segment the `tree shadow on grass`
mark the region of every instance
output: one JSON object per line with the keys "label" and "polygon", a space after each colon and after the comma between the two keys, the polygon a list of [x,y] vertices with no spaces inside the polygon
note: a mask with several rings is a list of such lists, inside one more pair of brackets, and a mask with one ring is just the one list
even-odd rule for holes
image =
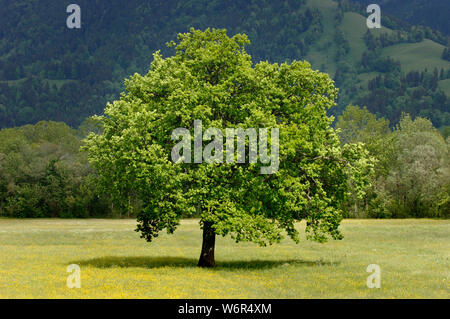
{"label": "tree shadow on grass", "polygon": [[[197,259],[181,257],[168,257],[114,256],[107,256],[85,260],[74,261],[70,263],[82,266],[90,266],[98,268],[112,268],[116,267],[125,268],[130,268],[135,267],[153,269],[153,268],[172,267],[186,268],[197,267]],[[216,267],[213,269],[222,270],[249,269],[263,269],[290,266],[324,266],[337,265],[339,262],[329,262],[321,260],[310,261],[290,259],[288,260],[250,260],[216,261]]]}

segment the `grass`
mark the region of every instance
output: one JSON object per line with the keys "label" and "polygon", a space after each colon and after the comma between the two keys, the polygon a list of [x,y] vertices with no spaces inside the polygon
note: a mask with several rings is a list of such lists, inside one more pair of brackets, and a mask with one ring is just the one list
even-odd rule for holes
{"label": "grass", "polygon": [[423,71],[426,67],[429,71],[433,71],[435,67],[440,71],[442,67],[445,71],[450,68],[450,62],[442,59],[441,56],[444,49],[442,45],[427,39],[426,39],[418,43],[402,43],[390,46],[383,49],[383,54],[401,62],[402,71],[408,72],[414,70]]}
{"label": "grass", "polygon": [[333,40],[335,25],[334,18],[337,8],[337,3],[331,0],[324,0],[320,1],[314,0],[307,0],[307,7],[320,10],[322,15],[323,31],[324,31],[315,44],[311,47],[309,52],[306,57],[306,60],[311,63],[313,69],[319,69],[322,65],[326,65],[326,72],[332,75],[336,72],[336,66],[333,59],[336,49]]}
{"label": "grass", "polygon": [[441,89],[445,92],[450,92],[450,79],[448,79],[444,80],[438,81],[438,85],[440,89]]}
{"label": "grass", "polygon": [[[347,62],[354,63],[361,60],[363,52],[367,50],[364,40],[364,36],[368,29],[367,24],[367,18],[357,13],[353,12],[346,12],[344,15],[341,26],[341,28],[350,44],[350,51],[347,57]],[[370,29],[370,31],[374,37],[379,37],[383,33],[389,34],[392,33],[392,30],[383,26],[379,29]]]}
{"label": "grass", "polygon": [[[139,234],[133,231],[135,227],[135,220],[68,220],[46,219],[34,220],[0,219],[0,298],[358,298],[449,298],[450,260],[450,220],[345,220],[341,225],[345,240],[320,244],[306,241],[303,237],[299,246],[286,239],[281,244],[262,248],[250,243],[235,243],[227,238],[218,238],[216,248],[217,267],[213,269],[198,269],[196,265],[201,245],[201,235],[197,220],[184,220],[174,235],[163,234],[150,244],[139,238]],[[370,289],[366,287],[367,269],[368,264],[378,264],[381,268],[381,289]],[[68,264],[78,264],[81,268],[81,289],[69,289],[66,285]],[[297,226],[303,231],[304,222]]]}

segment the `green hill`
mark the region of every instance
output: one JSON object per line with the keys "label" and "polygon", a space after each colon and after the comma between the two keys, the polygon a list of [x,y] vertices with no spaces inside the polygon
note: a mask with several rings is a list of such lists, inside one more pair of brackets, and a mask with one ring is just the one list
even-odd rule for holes
{"label": "green hill", "polygon": [[442,80],[438,82],[439,87],[445,92],[450,92],[450,79],[445,79],[447,80]]}
{"label": "green hill", "polygon": [[[377,2],[385,13],[393,16],[400,17],[403,22],[414,25],[423,25],[439,31],[446,35],[450,35],[450,25],[448,22],[450,14],[450,2],[446,0],[407,0],[409,1],[401,0],[378,0]],[[363,7],[375,2],[372,0],[351,0],[352,3],[360,3]]]}
{"label": "green hill", "polygon": [[[400,62],[402,71],[406,72],[415,71],[433,70],[435,68],[447,70],[450,69],[450,61],[446,61],[441,58],[444,46],[428,39],[425,39],[418,43],[400,43],[383,48],[381,56],[390,57]],[[306,58],[315,68],[319,69],[324,66],[327,73],[334,74],[336,70],[336,61],[333,61],[332,57],[335,53],[336,47],[333,43],[333,33],[336,28],[336,23],[334,23],[334,16],[338,8],[337,2],[330,0],[324,0],[318,1],[308,0],[308,6],[319,9],[324,17],[324,33],[307,55]],[[366,17],[354,12],[345,12],[341,24],[338,26],[343,32],[350,45],[350,51],[343,61],[354,65],[360,61],[363,53],[367,48],[363,38],[368,29],[366,25]],[[383,26],[379,29],[371,29],[370,32],[375,36],[379,36],[383,33],[387,34],[391,34],[396,31]],[[359,79],[366,84],[368,79],[380,74],[379,72],[360,73]],[[450,95],[450,91],[445,92]]]}
{"label": "green hill", "polygon": [[[321,14],[323,23],[323,33],[312,46],[305,58],[312,63],[313,68],[330,73],[334,78],[340,90],[339,107],[332,112],[338,115],[347,104],[360,104],[367,105],[371,111],[388,118],[393,125],[397,122],[402,112],[406,112],[430,118],[438,126],[450,125],[449,103],[450,89],[448,84],[450,61],[443,60],[442,56],[445,46],[427,38],[418,36],[413,31],[409,32],[402,29],[392,29],[384,26],[382,17],[382,28],[368,30],[366,23],[366,17],[359,13],[345,10],[340,7],[337,1],[327,0],[308,1],[307,5],[318,10]],[[375,48],[369,48],[366,37],[368,31],[377,44]],[[361,62],[364,54],[369,61],[368,66],[363,67]],[[418,71],[418,81],[410,80],[416,76]],[[438,78],[434,78],[437,70]],[[423,88],[425,92],[419,92]]]}
{"label": "green hill", "polygon": [[229,34],[246,33],[252,42],[247,50],[256,62],[263,60],[278,62],[297,60],[308,60],[314,68],[331,74],[340,90],[339,106],[330,112],[337,114],[348,104],[366,104],[371,111],[386,117],[394,124],[402,111],[431,118],[436,126],[450,125],[450,92],[448,83],[450,62],[442,59],[443,45],[433,41],[437,36],[429,30],[395,29],[391,19],[382,15],[382,28],[370,30],[375,48],[368,48],[366,16],[337,0],[287,0],[282,2],[266,0],[236,0],[224,1],[193,0],[189,1],[175,0],[142,2],[137,0],[122,1],[78,0],[82,13],[82,29],[69,29],[65,26],[66,4],[49,0],[16,2],[0,0],[0,124],[0,128],[35,123],[41,120],[63,121],[76,128],[87,116],[101,113],[106,103],[116,98],[123,89],[123,79],[136,72],[147,73],[153,51],[160,50],[166,56],[173,53],[165,44],[171,40],[175,40],[178,33],[188,31],[190,27],[204,29],[208,27],[227,28]]}
{"label": "green hill", "polygon": [[425,39],[418,43],[402,43],[390,46],[383,49],[383,54],[391,57],[396,60],[400,61],[402,68],[405,72],[416,70],[422,70],[426,69],[431,70],[435,68],[442,69],[440,68],[449,69],[450,67],[450,62],[440,58],[445,47],[442,45],[427,39]]}

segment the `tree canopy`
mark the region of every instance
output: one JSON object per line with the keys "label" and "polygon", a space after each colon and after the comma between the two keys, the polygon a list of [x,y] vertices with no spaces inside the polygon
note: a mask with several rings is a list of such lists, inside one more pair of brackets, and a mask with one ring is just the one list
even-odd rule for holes
{"label": "tree canopy", "polygon": [[81,142],[76,130],[72,129],[63,123],[42,121],[34,125],[28,125],[18,128],[0,130],[0,215],[19,218],[30,217],[103,217],[109,213],[107,199],[99,194],[95,181],[95,174],[88,162],[86,155],[79,152]]}
{"label": "tree canopy", "polygon": [[[178,43],[169,43],[177,50],[174,56],[163,58],[157,51],[147,75],[135,74],[125,81],[126,90],[117,101],[107,104],[104,115],[96,118],[104,124],[102,133],[92,133],[85,139],[85,148],[105,190],[109,191],[118,205],[126,206],[130,199],[139,200],[142,208],[137,215],[138,224],[137,229],[147,241],[151,241],[164,228],[170,233],[174,232],[182,215],[199,213],[204,239],[199,266],[214,266],[214,235],[230,236],[237,241],[251,241],[263,245],[280,242],[284,231],[295,241],[299,242],[299,234],[294,222],[305,220],[308,239],[324,242],[329,238],[340,239],[341,204],[348,194],[350,183],[355,191],[364,191],[373,165],[361,143],[341,145],[337,134],[331,126],[333,118],[327,116],[326,111],[335,105],[337,90],[328,75],[311,69],[309,63],[296,61],[279,65],[266,62],[253,63],[245,48],[249,41],[246,35],[238,34],[230,38],[225,30],[207,29],[203,31],[192,29],[189,33],[178,34]],[[272,174],[260,174],[261,163],[188,163],[171,161],[171,151],[175,143],[171,138],[173,130],[186,127],[192,133],[194,120],[201,120],[204,128],[214,127],[225,133],[226,128],[279,128],[279,170]]]}
{"label": "tree canopy", "polygon": [[347,143],[364,142],[371,156],[376,157],[375,172],[372,178],[372,189],[366,192],[365,196],[359,199],[354,196],[350,197],[347,203],[347,212],[353,211],[355,217],[361,217],[365,216],[378,218],[435,217],[448,218],[449,214],[450,183],[449,138],[445,140],[443,135],[433,126],[430,120],[419,117],[412,119],[410,115],[403,114],[399,124],[391,131],[388,126],[388,121],[382,118],[377,118],[366,109],[350,105],[338,119],[336,126],[340,131],[341,140]]}

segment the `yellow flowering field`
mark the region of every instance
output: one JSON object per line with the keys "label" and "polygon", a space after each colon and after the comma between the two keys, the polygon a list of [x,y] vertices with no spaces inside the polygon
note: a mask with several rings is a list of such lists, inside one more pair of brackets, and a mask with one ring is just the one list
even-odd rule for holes
{"label": "yellow flowering field", "polygon": [[[287,238],[279,245],[260,247],[251,243],[236,243],[228,238],[218,238],[216,244],[216,257],[217,267],[213,269],[198,269],[196,265],[201,246],[201,234],[197,220],[184,220],[174,235],[163,234],[152,243],[145,242],[135,230],[135,220],[107,220],[93,219],[79,220],[43,219],[0,219],[0,298],[296,298],[450,298],[450,220],[344,220],[341,227],[345,238],[340,241],[333,241],[323,244],[303,240],[297,245]],[[81,288],[67,288],[67,278],[72,274],[66,271],[71,263],[80,266]],[[366,282],[371,273],[367,272],[367,266],[374,263],[380,267],[380,288],[368,288]],[[304,230],[304,222],[297,226]]]}

